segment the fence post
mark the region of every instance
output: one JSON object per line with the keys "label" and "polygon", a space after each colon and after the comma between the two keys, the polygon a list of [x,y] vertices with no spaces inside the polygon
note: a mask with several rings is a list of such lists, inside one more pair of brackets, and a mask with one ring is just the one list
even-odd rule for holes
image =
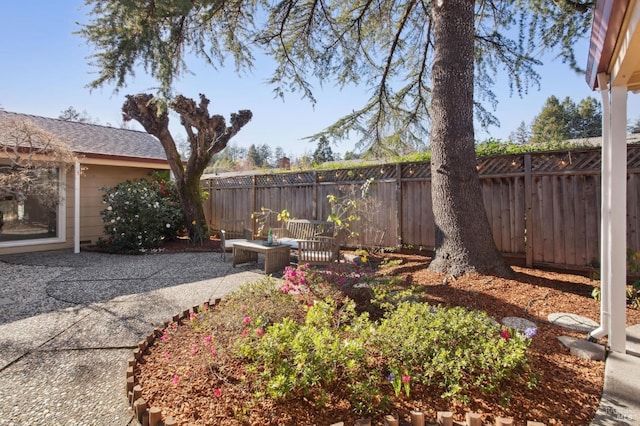
{"label": "fence post", "polygon": [[318,215],[318,211],[319,205],[317,197],[318,197],[318,172],[314,170],[313,173],[312,199],[312,212],[313,210],[312,218],[313,220],[317,220]]}
{"label": "fence post", "polygon": [[[259,211],[257,207],[257,175],[253,175],[252,180],[252,206],[251,213]],[[252,225],[252,235],[256,235],[256,221],[252,219],[251,221]]]}
{"label": "fence post", "polygon": [[524,174],[525,196],[525,204],[524,208],[525,214],[525,247],[526,267],[530,268],[533,267],[533,226],[532,210],[533,212],[532,199],[533,196],[532,191],[532,158],[530,153],[526,153],[524,156]]}

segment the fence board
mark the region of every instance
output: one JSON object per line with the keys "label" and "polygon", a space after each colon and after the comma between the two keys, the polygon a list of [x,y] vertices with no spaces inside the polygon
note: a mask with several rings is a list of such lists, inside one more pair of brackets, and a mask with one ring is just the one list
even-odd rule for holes
{"label": "fence board", "polygon": [[552,201],[553,211],[553,261],[558,263],[565,264],[565,259],[564,224],[566,224],[566,220],[563,202],[564,196],[562,181],[563,176],[559,176],[558,178],[551,180]]}
{"label": "fence board", "polygon": [[562,176],[561,181],[562,185],[562,189],[564,196],[562,200],[565,217],[563,229],[564,233],[564,244],[565,264],[576,264],[575,254],[576,250],[575,248],[577,243],[576,238],[580,238],[575,235],[575,222],[576,220],[573,201],[575,197],[575,195],[573,191],[574,187],[575,176]]}
{"label": "fence board", "polygon": [[627,245],[630,247],[640,247],[640,234],[638,230],[640,214],[639,210],[640,208],[640,176],[636,174],[629,174],[627,182]]}
{"label": "fence board", "polygon": [[511,219],[512,221],[511,248],[511,253],[521,253],[525,252],[525,231],[525,207],[524,184],[524,177],[515,178],[513,184],[511,187],[511,202],[513,206]]}
{"label": "fence board", "polygon": [[554,258],[554,218],[553,216],[554,212],[553,183],[554,179],[549,176],[543,176],[540,178],[541,182],[541,214],[542,218],[541,223],[545,223],[547,225],[542,227],[542,261],[547,262],[553,262]]}

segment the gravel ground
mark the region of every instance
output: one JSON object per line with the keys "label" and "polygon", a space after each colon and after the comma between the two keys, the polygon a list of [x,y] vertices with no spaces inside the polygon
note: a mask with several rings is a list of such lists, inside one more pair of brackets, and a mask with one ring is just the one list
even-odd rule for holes
{"label": "gravel ground", "polygon": [[0,256],[0,425],[127,425],[133,421],[127,406],[124,375],[126,363],[138,341],[174,314],[214,298],[223,296],[244,282],[258,278],[260,265],[247,265],[233,269],[213,253],[181,253],[140,256],[125,256],[91,253],[74,254],[68,251]]}

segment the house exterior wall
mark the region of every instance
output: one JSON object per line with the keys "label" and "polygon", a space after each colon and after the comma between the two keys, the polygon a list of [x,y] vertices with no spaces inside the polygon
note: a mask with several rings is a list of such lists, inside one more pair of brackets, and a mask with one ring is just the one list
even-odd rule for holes
{"label": "house exterior wall", "polygon": [[[103,226],[100,212],[104,207],[102,203],[103,192],[100,187],[114,186],[124,181],[148,176],[150,172],[167,168],[166,166],[154,167],[141,167],[137,163],[134,167],[121,164],[116,166],[105,164],[82,164],[83,173],[80,179],[80,245],[95,244],[99,237],[103,236]],[[64,196],[64,229],[63,242],[48,242],[41,244],[33,244],[25,245],[23,241],[13,246],[0,247],[0,255],[65,249],[73,249],[74,243],[75,182],[73,168],[66,173]]]}
{"label": "house exterior wall", "polygon": [[154,169],[144,168],[116,167],[101,165],[88,165],[83,167],[83,174],[81,177],[81,184],[80,193],[81,201],[80,214],[81,218],[80,223],[80,241],[81,245],[92,244],[96,244],[98,238],[104,236],[102,218],[100,213],[105,207],[102,203],[102,197],[104,193],[100,188],[105,187],[112,187],[127,180],[147,177]]}

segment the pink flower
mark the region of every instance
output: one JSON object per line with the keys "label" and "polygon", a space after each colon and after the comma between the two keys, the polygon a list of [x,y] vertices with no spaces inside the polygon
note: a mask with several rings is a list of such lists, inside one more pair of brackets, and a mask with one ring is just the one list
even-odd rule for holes
{"label": "pink flower", "polygon": [[217,352],[214,346],[212,346],[214,345],[210,346],[210,349],[212,357],[216,357],[217,356]]}
{"label": "pink flower", "polygon": [[189,316],[190,320],[195,320],[196,318],[196,314],[192,312],[191,312]]}
{"label": "pink flower", "polygon": [[245,338],[247,336],[248,332],[248,330],[247,329],[243,329],[242,333],[242,337]]}
{"label": "pink flower", "polygon": [[212,336],[210,335],[204,338],[205,343],[210,344],[212,340]]}
{"label": "pink flower", "polygon": [[220,397],[222,392],[221,391],[220,389],[215,389],[214,392],[214,396],[219,397]]}
{"label": "pink flower", "polygon": [[262,336],[264,333],[263,329],[257,329],[256,332],[257,336]]}
{"label": "pink flower", "polygon": [[194,356],[196,353],[198,349],[198,345],[194,344],[193,346],[192,344],[191,355],[192,356]]}
{"label": "pink flower", "polygon": [[172,381],[174,385],[177,385],[179,381],[179,377],[176,373],[173,377]]}
{"label": "pink flower", "polygon": [[410,382],[410,376],[406,375],[402,375],[402,379],[401,377],[402,383],[406,383],[405,384]]}
{"label": "pink flower", "polygon": [[245,316],[243,320],[243,324],[247,324],[251,322],[251,318],[249,316]]}
{"label": "pink flower", "polygon": [[506,340],[509,340],[511,336],[510,337],[510,333],[508,329],[504,329],[500,331],[500,336]]}
{"label": "pink flower", "polygon": [[171,356],[169,352],[165,352],[165,357],[168,361],[171,357]]}

